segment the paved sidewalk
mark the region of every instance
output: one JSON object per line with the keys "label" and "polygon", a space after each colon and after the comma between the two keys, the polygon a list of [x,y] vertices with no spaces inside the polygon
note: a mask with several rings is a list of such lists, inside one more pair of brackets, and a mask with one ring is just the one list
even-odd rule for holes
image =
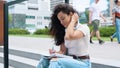
{"label": "paved sidewalk", "polygon": [[[106,41],[103,45],[99,45],[97,41],[95,41],[94,44],[90,44],[89,49],[90,53],[91,61],[95,63],[99,63],[113,66],[117,66],[120,67],[120,52],[119,54],[120,50],[120,44],[119,44],[116,42],[112,42]],[[26,51],[31,52],[37,53],[39,54],[44,53],[48,53],[48,49],[50,49],[54,44],[54,43],[53,39],[47,38],[38,38],[24,37],[10,36],[9,39],[9,48],[14,49]],[[56,46],[55,49],[59,50],[59,47]]]}
{"label": "paved sidewalk", "polygon": [[90,50],[91,61],[95,63],[103,64],[107,65],[120,67],[120,52],[119,54],[120,50],[120,44],[119,44],[116,42],[111,42],[107,41],[102,45],[98,44],[97,40],[94,44],[91,44],[89,50],[90,48],[89,52]]}

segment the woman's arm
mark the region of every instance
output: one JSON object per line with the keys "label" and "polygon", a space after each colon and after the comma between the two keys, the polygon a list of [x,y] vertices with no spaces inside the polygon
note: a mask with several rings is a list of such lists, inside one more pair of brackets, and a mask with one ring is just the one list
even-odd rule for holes
{"label": "woman's arm", "polygon": [[56,53],[62,54],[65,54],[67,50],[63,42],[60,46],[60,50]]}
{"label": "woman's arm", "polygon": [[49,48],[49,53],[52,54],[54,53],[65,54],[67,50],[64,44],[63,42],[60,46],[60,49],[57,53],[56,50],[50,49]]}
{"label": "woman's arm", "polygon": [[66,29],[65,39],[68,40],[77,39],[83,37],[84,35],[82,31],[75,30],[74,28],[77,23],[75,22],[77,22],[79,17],[77,13],[73,13],[75,14],[73,15],[70,23]]}
{"label": "woman's arm", "polygon": [[[60,46],[60,50],[57,52],[54,53],[65,54],[67,50],[63,42]],[[57,61],[58,58],[54,57],[56,58],[52,57],[54,58],[50,58],[52,59],[50,60]]]}

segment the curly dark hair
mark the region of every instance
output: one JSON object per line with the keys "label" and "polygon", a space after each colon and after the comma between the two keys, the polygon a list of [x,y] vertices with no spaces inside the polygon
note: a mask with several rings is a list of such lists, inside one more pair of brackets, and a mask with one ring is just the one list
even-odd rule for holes
{"label": "curly dark hair", "polygon": [[69,12],[75,13],[76,11],[77,10],[73,9],[73,7],[67,4],[59,4],[54,8],[53,13],[51,17],[50,30],[50,36],[51,34],[54,38],[55,42],[56,45],[60,45],[60,44],[64,43],[65,27],[60,23],[60,22],[58,18],[57,17],[58,13],[62,11],[64,13],[68,15],[71,13]]}
{"label": "curly dark hair", "polygon": [[118,0],[115,0],[115,4],[119,3],[118,2]]}

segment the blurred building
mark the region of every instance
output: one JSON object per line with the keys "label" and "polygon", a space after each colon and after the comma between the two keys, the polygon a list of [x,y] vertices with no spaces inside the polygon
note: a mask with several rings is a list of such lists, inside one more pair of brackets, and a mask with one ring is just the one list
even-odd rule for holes
{"label": "blurred building", "polygon": [[27,0],[29,1],[25,1],[21,3],[10,6],[9,9],[10,14],[12,17],[12,21],[10,21],[9,27],[12,28],[23,28],[27,29],[31,32],[33,32],[37,29],[41,29],[46,27],[46,26],[48,27],[50,20],[50,15],[51,13],[49,9],[49,5],[48,2],[47,2],[44,0]]}
{"label": "blurred building", "polygon": [[56,5],[61,3],[65,3],[65,0],[50,0],[50,10],[52,11]]}

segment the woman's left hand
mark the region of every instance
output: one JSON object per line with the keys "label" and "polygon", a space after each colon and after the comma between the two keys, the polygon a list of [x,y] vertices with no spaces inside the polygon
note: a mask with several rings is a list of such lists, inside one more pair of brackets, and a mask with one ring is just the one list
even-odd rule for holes
{"label": "woman's left hand", "polygon": [[76,23],[78,21],[79,17],[77,13],[74,13],[71,20],[72,23]]}

